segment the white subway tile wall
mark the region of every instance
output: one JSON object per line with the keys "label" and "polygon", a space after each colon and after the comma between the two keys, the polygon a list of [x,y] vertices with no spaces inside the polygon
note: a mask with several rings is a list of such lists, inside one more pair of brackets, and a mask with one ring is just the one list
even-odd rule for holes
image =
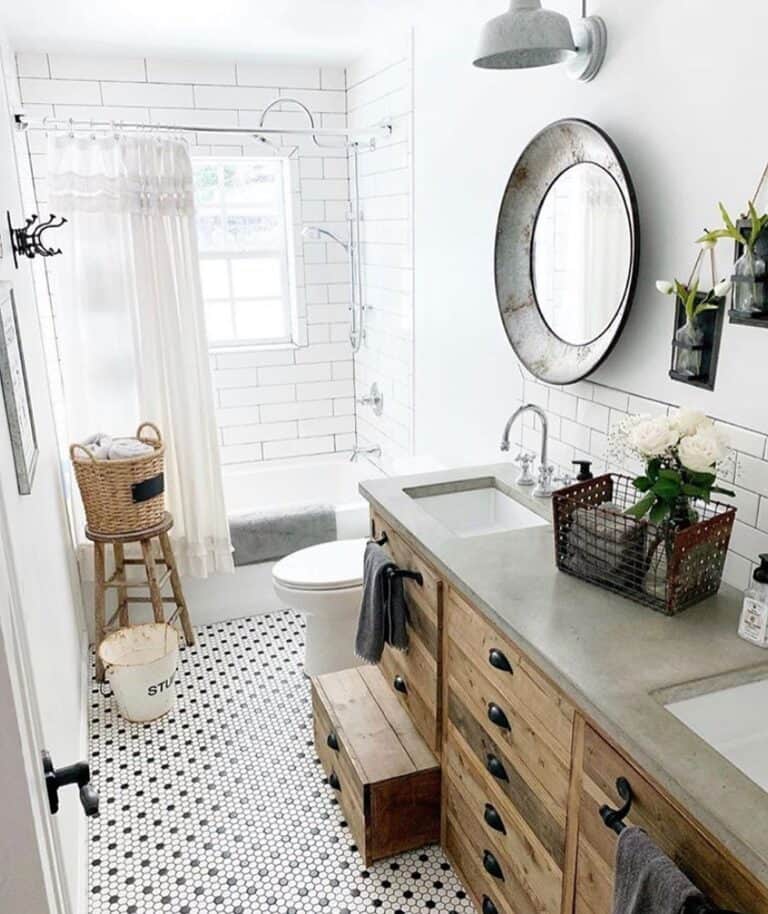
{"label": "white subway tile wall", "polygon": [[[410,36],[363,56],[347,68],[349,127],[366,127],[386,121],[392,123],[392,135],[377,142],[375,149],[359,148],[359,181],[362,216],[361,247],[366,336],[355,363],[358,396],[367,395],[373,382],[378,384],[384,397],[384,413],[378,418],[369,406],[357,406],[357,427],[361,445],[381,445],[385,465],[412,453],[414,418],[413,395],[413,335],[414,305],[412,208],[412,137],[413,133],[412,48]],[[354,163],[350,163],[350,180],[353,176]]]}
{"label": "white subway tile wall", "polygon": [[[293,169],[300,316],[306,320],[307,344],[305,348],[211,354],[211,361],[222,461],[229,464],[352,450],[355,428],[352,354],[349,342],[350,275],[343,250],[330,243],[302,243],[299,230],[304,223],[318,224],[347,238],[348,164],[344,148],[318,148],[309,137],[282,136],[277,138],[284,148],[299,146]],[[320,127],[347,127],[347,82],[344,68],[168,60],[150,57],[94,57],[20,52],[17,63],[22,101],[29,116],[181,124],[190,123],[213,127],[256,126],[264,106],[279,96],[287,101],[270,112],[268,124],[283,127],[306,125],[306,116],[286,99],[295,98],[310,106]],[[242,135],[204,132],[192,136],[192,155],[265,155],[265,147]],[[46,209],[46,140],[41,133],[27,133],[38,209]]]}
{"label": "white subway tile wall", "polygon": [[[665,414],[676,409],[676,405],[635,396],[595,383],[587,381],[563,388],[549,387],[526,377],[522,402],[536,403],[546,411],[550,421],[550,457],[560,473],[567,471],[575,475],[570,461],[583,458],[592,460],[595,475],[608,471],[626,472],[634,475],[642,469],[639,462],[630,461],[630,465],[622,467],[615,464],[608,449],[608,432],[629,415],[647,414],[652,415]],[[713,417],[729,436],[735,453],[734,471],[724,473],[723,478],[734,487],[736,498],[718,497],[723,501],[737,506],[737,516],[724,575],[726,582],[740,589],[748,586],[759,554],[768,551],[768,440],[765,434],[730,424]],[[536,423],[526,420],[522,432],[522,444],[527,449],[538,451],[540,436]]]}

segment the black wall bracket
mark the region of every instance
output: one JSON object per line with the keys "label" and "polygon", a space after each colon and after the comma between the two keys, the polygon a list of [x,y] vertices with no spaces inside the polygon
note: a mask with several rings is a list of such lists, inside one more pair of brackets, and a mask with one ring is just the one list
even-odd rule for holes
{"label": "black wall bracket", "polygon": [[36,213],[27,218],[23,228],[13,228],[11,213],[7,211],[7,222],[10,235],[15,267],[19,268],[19,258],[24,257],[31,259],[37,256],[46,257],[56,256],[62,253],[61,248],[55,249],[46,245],[42,237],[43,233],[51,229],[62,227],[68,220],[63,217],[57,217],[53,214],[49,214],[49,218],[44,222],[39,222],[39,217]]}

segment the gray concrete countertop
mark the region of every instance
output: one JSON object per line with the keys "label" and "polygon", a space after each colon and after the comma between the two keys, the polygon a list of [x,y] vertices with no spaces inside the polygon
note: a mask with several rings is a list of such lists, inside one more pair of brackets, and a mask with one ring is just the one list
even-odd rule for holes
{"label": "gray concrete countertop", "polygon": [[530,497],[530,490],[514,487],[517,467],[502,464],[363,482],[359,491],[394,529],[412,541],[450,583],[514,640],[568,696],[760,879],[768,886],[768,795],[664,708],[663,701],[756,678],[761,672],[768,676],[768,653],[740,639],[736,633],[742,594],[725,584],[717,596],[670,618],[569,576],[556,569],[552,528],[545,526],[461,539],[433,518],[403,490],[444,484],[450,492],[457,481],[495,476],[516,499],[550,521],[551,502]]}

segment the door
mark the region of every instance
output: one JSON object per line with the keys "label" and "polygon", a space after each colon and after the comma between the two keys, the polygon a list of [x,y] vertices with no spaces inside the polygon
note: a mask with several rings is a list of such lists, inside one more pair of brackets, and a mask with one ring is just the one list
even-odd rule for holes
{"label": "door", "polygon": [[31,494],[19,494],[6,411],[0,396],[0,851],[0,910],[5,914],[46,914],[80,914],[85,911],[86,827],[76,788],[70,787],[61,793],[61,811],[53,818],[46,807],[41,752],[48,748],[57,768],[85,759],[88,688],[86,643],[73,548],[69,531],[35,287],[30,260],[24,259],[15,269],[5,213],[8,209],[13,225],[22,225],[29,213],[47,210],[32,199],[22,200],[22,188],[31,186],[29,158],[19,154],[11,112],[18,108],[13,57],[0,34],[0,279],[12,284],[39,452]]}

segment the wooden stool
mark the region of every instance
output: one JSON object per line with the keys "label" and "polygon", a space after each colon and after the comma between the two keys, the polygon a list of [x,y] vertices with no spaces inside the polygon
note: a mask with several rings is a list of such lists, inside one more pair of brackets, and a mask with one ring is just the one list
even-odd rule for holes
{"label": "wooden stool", "polygon": [[[173,527],[173,518],[167,511],[161,523],[143,530],[121,534],[102,534],[86,529],[84,534],[94,545],[95,583],[95,622],[96,676],[100,682],[104,677],[104,670],[97,649],[104,637],[114,628],[115,619],[121,627],[130,625],[128,603],[152,604],[155,623],[165,621],[163,603],[173,603],[177,606],[169,622],[179,617],[187,645],[194,644],[194,636],[168,532]],[[131,565],[144,565],[147,581],[128,581],[125,568]],[[109,543],[113,548],[115,571],[107,581],[105,573],[105,546]],[[117,589],[118,606],[114,613],[106,620],[106,596],[109,589]],[[143,558],[125,558],[124,545],[139,542]],[[129,596],[128,589],[149,588],[149,596],[137,597]],[[162,597],[162,588],[169,580],[173,596]],[[159,540],[161,556],[154,556],[153,539]],[[165,566],[165,572],[158,578],[157,564]]]}

